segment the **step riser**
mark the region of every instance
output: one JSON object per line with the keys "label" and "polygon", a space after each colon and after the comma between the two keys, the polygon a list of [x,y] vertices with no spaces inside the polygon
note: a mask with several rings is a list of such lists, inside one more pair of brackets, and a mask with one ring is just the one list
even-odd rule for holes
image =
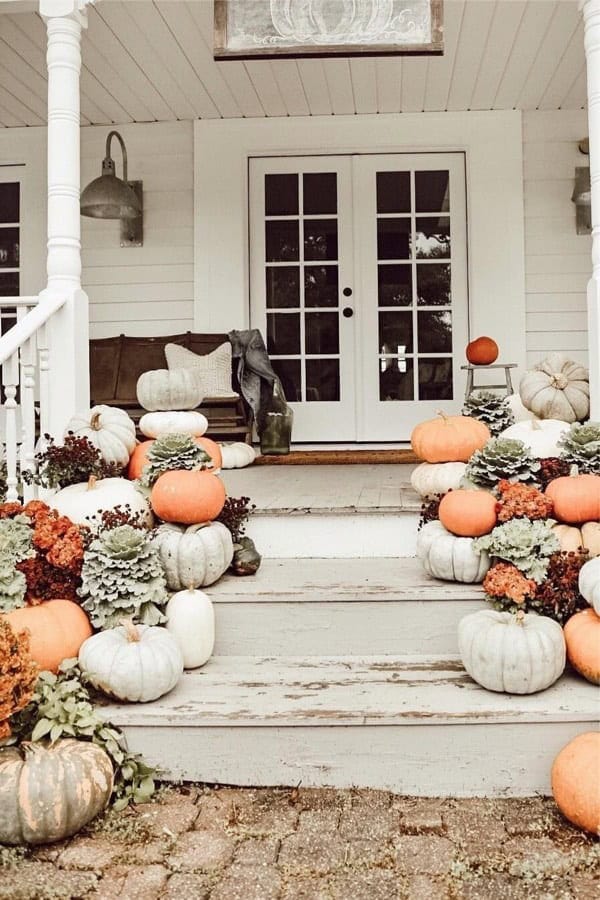
{"label": "step riser", "polygon": [[378,601],[326,602],[216,602],[216,641],[215,654],[219,656],[330,656],[427,654],[458,655],[457,626],[462,617],[487,605],[475,600]]}
{"label": "step riser", "polygon": [[562,747],[578,734],[597,728],[596,722],[494,724],[483,722],[465,725],[419,725],[339,727],[333,719],[330,727],[179,727],[175,733],[170,727],[124,727],[130,749],[162,769],[161,778],[245,786],[288,786],[349,788],[358,785],[407,795],[449,797],[513,797],[551,794],[550,775],[553,760]]}
{"label": "step riser", "polygon": [[263,557],[278,558],[346,558],[400,557],[415,556],[418,516],[414,511],[382,514],[353,513],[337,515],[304,513],[281,515],[263,514],[252,516],[247,530]]}

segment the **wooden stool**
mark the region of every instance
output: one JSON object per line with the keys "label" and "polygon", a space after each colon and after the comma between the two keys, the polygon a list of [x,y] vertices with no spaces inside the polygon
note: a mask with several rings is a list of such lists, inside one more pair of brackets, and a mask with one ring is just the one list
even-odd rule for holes
{"label": "wooden stool", "polygon": [[[485,390],[504,389],[507,397],[514,392],[512,384],[510,370],[517,367],[517,364],[505,364],[475,365],[469,364],[461,366],[461,370],[467,370],[467,379],[465,397],[467,401],[471,393],[477,390]],[[505,374],[505,382],[500,384],[483,384],[475,385],[474,380],[474,375],[475,371],[486,371],[494,369],[503,369]]]}

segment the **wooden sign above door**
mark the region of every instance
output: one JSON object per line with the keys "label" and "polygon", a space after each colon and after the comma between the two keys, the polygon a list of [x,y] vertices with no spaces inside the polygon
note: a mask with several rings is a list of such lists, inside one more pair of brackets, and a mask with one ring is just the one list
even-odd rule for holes
{"label": "wooden sign above door", "polygon": [[443,54],[443,0],[215,0],[215,36],[214,57],[218,60],[392,55]]}

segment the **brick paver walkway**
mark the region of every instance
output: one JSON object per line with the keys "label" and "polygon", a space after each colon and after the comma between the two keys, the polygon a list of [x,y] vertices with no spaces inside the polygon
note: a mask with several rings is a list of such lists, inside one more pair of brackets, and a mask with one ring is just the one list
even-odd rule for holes
{"label": "brick paver walkway", "polygon": [[488,900],[572,900],[600,899],[600,841],[567,825],[550,800],[429,800],[398,797],[384,792],[368,791],[233,789],[186,786],[162,790],[158,801],[120,814],[109,814],[92,829],[60,845],[54,845],[26,854],[0,847],[0,900],[57,900],[63,898],[142,900],[379,900]]}

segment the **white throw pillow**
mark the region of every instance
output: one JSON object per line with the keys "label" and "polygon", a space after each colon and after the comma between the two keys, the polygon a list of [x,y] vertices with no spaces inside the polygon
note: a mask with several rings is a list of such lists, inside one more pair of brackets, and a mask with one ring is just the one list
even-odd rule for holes
{"label": "white throw pillow", "polygon": [[205,355],[199,355],[179,345],[170,343],[165,346],[165,355],[169,369],[193,369],[197,378],[201,395],[205,398],[222,397],[226,398],[239,396],[232,388],[232,351],[230,342],[225,342],[213,351]]}

